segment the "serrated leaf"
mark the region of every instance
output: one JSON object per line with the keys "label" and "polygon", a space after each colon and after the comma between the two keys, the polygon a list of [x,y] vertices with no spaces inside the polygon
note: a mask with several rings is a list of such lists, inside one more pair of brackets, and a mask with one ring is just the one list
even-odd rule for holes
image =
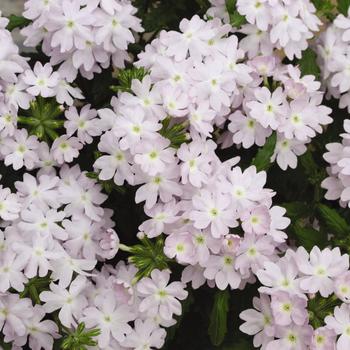
{"label": "serrated leaf", "polygon": [[30,24],[31,22],[31,21],[22,16],[11,15],[8,17],[9,21],[7,28],[10,32],[16,28],[22,28]]}
{"label": "serrated leaf", "polygon": [[226,0],[226,8],[228,12],[230,20],[230,23],[233,27],[238,28],[240,27],[247,22],[245,16],[243,16],[237,11],[236,4],[236,0]]}
{"label": "serrated leaf", "polygon": [[214,297],[214,302],[211,313],[210,317],[210,321],[208,331],[209,336],[212,344],[216,346],[221,345],[224,339],[227,332],[227,319],[229,307],[229,301],[230,295],[227,289],[223,291],[217,291]]}
{"label": "serrated leaf", "polygon": [[251,165],[255,165],[257,169],[257,171],[267,170],[272,164],[271,162],[271,158],[274,152],[276,144],[277,137],[276,133],[273,133],[267,140],[265,144],[262,148],[260,148],[256,156],[253,160]]}
{"label": "serrated leaf", "polygon": [[147,71],[142,67],[141,68],[133,67],[133,68],[121,70],[118,75],[117,78],[119,82],[119,85],[115,86],[111,86],[112,91],[116,92],[120,91],[125,92],[132,92],[131,89],[132,81],[135,79],[142,81],[145,76],[147,75]]}
{"label": "serrated leaf", "polygon": [[348,223],[346,221],[336,210],[329,207],[323,204],[318,204],[317,208],[320,215],[320,218],[331,232],[329,232],[340,236],[345,236],[349,235],[350,231],[350,227]]}
{"label": "serrated leaf", "polygon": [[350,7],[350,0],[338,0],[338,2],[336,3],[338,3],[337,7],[338,11],[344,15],[345,16],[347,16],[349,7]]}
{"label": "serrated leaf", "polygon": [[98,345],[96,340],[92,338],[96,337],[101,334],[100,329],[96,328],[89,330],[85,330],[85,323],[81,323],[77,326],[76,330],[72,330],[65,327],[63,327],[63,331],[67,334],[62,341],[61,345],[61,349],[66,350],[87,350],[87,347],[94,346]]}
{"label": "serrated leaf", "polygon": [[188,123],[184,122],[180,124],[172,124],[171,122],[172,120],[169,116],[162,121],[162,129],[158,131],[163,137],[167,138],[170,142],[170,147],[178,149],[181,145],[183,143],[187,142],[188,140],[187,133],[187,129]]}
{"label": "serrated leaf", "polygon": [[310,48],[309,48],[304,51],[303,51],[301,59],[298,61],[302,76],[307,75],[314,75],[318,81],[320,77],[320,69],[317,63],[317,56],[315,52]]}
{"label": "serrated leaf", "polygon": [[322,249],[327,246],[327,236],[325,232],[320,230],[321,231],[318,231],[311,227],[304,227],[298,222],[296,222],[292,224],[291,228],[295,235],[299,244],[300,245],[304,247],[307,251],[310,251],[314,246],[318,246],[321,250]]}

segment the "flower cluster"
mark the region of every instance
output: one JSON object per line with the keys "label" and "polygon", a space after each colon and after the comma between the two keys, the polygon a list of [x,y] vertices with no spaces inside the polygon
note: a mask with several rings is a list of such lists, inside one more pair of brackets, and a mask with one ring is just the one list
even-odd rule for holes
{"label": "flower cluster", "polygon": [[[209,337],[215,347],[225,343],[221,337],[229,306],[230,290],[242,290],[255,283],[260,295],[253,300],[254,310],[241,305],[241,331],[254,336],[254,346],[267,350],[348,350],[350,346],[350,282],[349,259],[346,235],[350,227],[337,211],[322,203],[320,187],[322,173],[312,161],[321,141],[307,147],[318,134],[332,131],[331,109],[325,105],[321,84],[305,65],[311,50],[299,61],[321,24],[311,0],[209,0],[212,6],[202,19],[194,10],[199,2],[192,2],[190,14],[179,22],[179,30],[161,30],[160,26],[174,29],[173,16],[154,25],[153,19],[165,7],[162,2],[118,0],[25,0],[23,16],[12,23],[0,16],[0,166],[5,169],[0,187],[0,344],[9,342],[14,350],[25,348],[51,350],[61,343],[62,349],[150,350],[163,348],[167,329],[180,320],[185,299],[189,307],[200,288],[215,296],[210,318]],[[330,97],[340,98],[340,107],[350,107],[347,58],[350,21],[342,14],[316,40],[323,81]],[[342,143],[329,143],[324,158],[331,165],[321,187],[327,189],[326,199],[339,199],[342,207],[350,206],[350,151],[350,120],[345,120]],[[119,214],[108,208],[123,205],[135,201],[135,226],[127,232],[115,224]],[[281,189],[295,173],[295,183],[305,186],[291,195],[274,192],[274,182],[267,178],[269,166],[276,161],[277,166],[271,171],[281,175]],[[40,47],[39,54],[21,56],[9,30],[12,26],[21,27],[25,47]],[[288,168],[297,169],[297,157],[309,151],[296,172],[285,172]],[[178,0],[178,11],[185,11],[184,0]],[[92,96],[99,87],[102,98]],[[336,236],[331,243],[327,234]]]}
{"label": "flower cluster", "polygon": [[318,59],[321,70],[322,78],[324,84],[327,89],[329,95],[339,100],[339,108],[347,108],[350,113],[350,86],[348,78],[349,74],[349,70],[350,56],[349,52],[350,34],[349,30],[350,26],[350,17],[340,14],[337,17],[318,38],[317,45]]}
{"label": "flower cluster", "polygon": [[[6,124],[9,129],[15,125],[18,108],[28,109],[32,100],[37,96],[48,97],[56,97],[58,103],[62,104],[73,105],[73,98],[83,98],[80,89],[70,86],[64,76],[58,72],[53,72],[53,68],[49,63],[43,65],[37,61],[33,69],[29,66],[26,59],[18,54],[19,50],[17,46],[14,42],[10,32],[6,28],[8,20],[0,16],[0,35],[3,45],[3,49],[0,56],[1,69],[0,90],[0,107],[1,115],[3,119],[1,124]],[[4,114],[7,118],[3,118]]]}
{"label": "flower cluster", "polygon": [[95,73],[99,73],[104,69],[109,67],[112,62],[115,67],[124,68],[124,62],[130,60],[127,52],[128,44],[135,42],[132,31],[143,32],[139,19],[134,15],[137,11],[130,1],[108,0],[77,0],[73,1],[67,0],[49,1],[26,0],[24,16],[33,22],[20,32],[26,37],[24,45],[34,47],[42,42],[43,52],[50,57],[52,66],[60,64],[58,73],[71,83],[76,77],[78,72],[87,79],[92,79]]}
{"label": "flower cluster", "polygon": [[342,143],[330,143],[326,145],[328,152],[325,153],[323,157],[330,165],[327,170],[329,176],[322,183],[322,187],[327,190],[325,198],[329,200],[335,200],[339,199],[341,207],[349,206],[350,200],[350,188],[349,184],[350,176],[349,167],[350,161],[348,153],[349,153],[350,125],[350,120],[346,119],[344,122],[345,133],[341,134],[342,139]]}
{"label": "flower cluster", "polygon": [[[21,129],[17,128],[17,111],[14,110],[14,114],[3,114],[0,119],[0,135],[2,139],[0,146],[0,159],[3,160],[6,166],[12,166],[15,171],[23,167],[29,170],[36,169],[42,169],[42,172],[50,172],[54,166],[69,163],[79,156],[79,152],[85,144],[89,144],[93,141],[93,137],[101,134],[105,128],[104,123],[101,119],[97,118],[97,112],[90,105],[86,105],[79,111],[74,105],[67,109],[64,114],[67,121],[58,122],[45,115],[46,109],[40,110],[40,101],[31,101],[31,111],[39,108],[38,120],[33,117],[29,121],[33,120],[35,135],[30,135],[26,129]],[[44,141],[39,141],[38,136],[46,132],[53,136],[54,142],[50,145]],[[56,122],[60,126],[64,126],[66,133],[59,136],[51,127],[56,127]],[[19,121],[27,122],[26,116]],[[62,110],[57,106],[59,114],[62,114]]]}
{"label": "flower cluster", "polygon": [[[0,17],[1,24],[0,33],[4,47],[0,60],[1,71],[0,88],[0,159],[4,161],[7,166],[12,165],[15,170],[25,167],[27,169],[50,167],[58,163],[62,164],[62,153],[67,163],[77,156],[84,143],[91,142],[89,138],[81,136],[81,132],[95,136],[101,133],[100,128],[92,119],[98,115],[93,112],[87,112],[88,106],[84,107],[80,116],[74,106],[66,112],[67,118],[72,120],[68,125],[67,133],[50,148],[46,142],[42,142],[38,139],[46,129],[55,136],[54,129],[60,126],[55,120],[51,120],[47,110],[40,111],[40,98],[53,98],[59,112],[63,112],[65,108],[63,105],[72,106],[75,99],[83,99],[80,88],[71,86],[58,72],[54,72],[52,67],[49,63],[43,64],[36,62],[33,68],[30,68],[26,60],[18,54],[18,48],[14,43],[9,31],[5,29],[8,20]],[[38,132],[33,135],[29,135],[26,129],[20,129],[17,124],[22,121],[27,122],[35,127]],[[38,115],[30,115],[29,119],[18,117],[19,113],[26,113],[29,109],[31,114],[34,109],[39,110]],[[74,121],[78,121],[80,125],[73,129]],[[78,130],[78,138],[71,136]],[[67,147],[62,147],[63,140],[66,140]]]}
{"label": "flower cluster", "polygon": [[[238,13],[246,18],[247,24],[245,24],[238,30],[247,36],[241,42],[241,47],[245,49],[248,53],[249,57],[253,57],[258,54],[271,55],[275,49],[283,51],[289,59],[293,59],[294,57],[301,58],[302,51],[308,48],[308,40],[314,37],[314,33],[318,32],[322,23],[316,15],[316,8],[310,0],[298,0],[294,1],[278,0],[237,0],[236,4]],[[226,8],[226,2],[222,0],[209,0],[213,7],[209,9],[208,15],[221,17],[227,23],[229,19]]]}
{"label": "flower cluster", "polygon": [[[350,289],[349,255],[341,255],[339,248],[321,250],[316,246],[308,253],[302,246],[295,251],[288,249],[285,255],[276,262],[266,262],[263,269],[257,271],[258,278],[262,285],[259,289],[260,296],[255,298],[253,302],[255,309],[244,310],[239,317],[246,322],[239,327],[241,331],[250,335],[254,335],[254,346],[265,350],[285,349],[338,350],[347,350],[350,345],[349,331],[350,323],[349,315]],[[336,305],[334,311],[334,316],[327,313]]]}
{"label": "flower cluster", "polygon": [[[106,264],[101,271],[95,270],[96,262],[114,258],[119,248],[119,239],[113,228],[112,211],[101,207],[107,196],[101,193],[101,186],[90,179],[76,166],[70,168],[64,165],[57,175],[53,172],[35,177],[27,173],[22,180],[15,183],[17,192],[13,193],[7,188],[0,188],[0,216],[4,230],[0,232],[1,245],[0,258],[0,322],[5,342],[11,342],[18,346],[24,346],[29,335],[29,344],[32,349],[52,349],[53,339],[59,337],[57,325],[53,321],[43,320],[46,315],[58,310],[58,319],[64,327],[76,327],[78,323],[84,322],[88,328],[96,326],[102,331],[97,339],[100,349],[115,348],[121,344],[126,347],[153,346],[160,349],[164,341],[165,331],[158,325],[169,326],[175,322],[172,316],[181,314],[181,305],[179,301],[185,299],[187,294],[181,281],[169,283],[170,272],[154,270],[150,278],[141,280],[138,284],[134,283],[136,268],[121,262],[115,267]],[[38,296],[43,305],[32,306],[30,298],[18,299],[33,291],[29,287],[35,288],[35,278],[51,281],[49,290],[45,290]],[[131,328],[130,321],[135,321],[135,327]]]}
{"label": "flower cluster", "polygon": [[[218,53],[218,57],[207,56],[206,66],[201,61],[196,65],[191,55],[202,57],[211,45],[226,48],[230,44],[229,50],[235,50],[237,37],[221,38],[226,28],[217,21],[205,22],[194,16],[190,21],[184,20],[181,24],[184,33],[172,32],[163,32],[157,42],[148,47],[145,53],[140,54],[139,66],[148,62],[154,63],[145,67],[151,71],[142,81],[132,80],[131,93],[123,92],[112,100],[113,109],[102,109],[97,112],[101,119],[110,121],[110,129],[102,135],[98,148],[103,155],[96,160],[94,166],[101,180],[113,180],[119,187],[126,182],[130,185],[142,185],[136,190],[135,203],[145,202],[144,209],[149,219],[139,226],[140,234],[152,238],[166,234],[164,252],[170,258],[175,258],[180,264],[187,265],[183,273],[183,282],[191,282],[196,289],[207,281],[221,289],[225,289],[228,285],[235,290],[254,280],[253,274],[261,267],[264,261],[274,261],[287,236],[281,231],[287,227],[290,221],[284,217],[285,209],[272,205],[273,191],[264,188],[267,173],[258,171],[252,166],[243,171],[237,164],[236,157],[223,163],[216,154],[216,143],[206,137],[211,135],[213,119],[222,120],[221,114],[229,113],[229,106],[239,86],[252,81],[250,74],[252,70],[248,65],[239,63],[230,72],[228,64],[224,65],[219,63],[225,56]],[[176,150],[164,131],[164,122],[167,114],[174,118],[174,126],[190,122],[188,139]],[[154,53],[158,46],[162,48],[162,52],[168,52],[169,58]],[[319,85],[311,80],[310,86]],[[177,63],[176,54],[182,59]],[[301,90],[304,91],[304,85],[300,82]],[[208,72],[207,65],[213,68]],[[174,44],[165,46],[165,42]]]}
{"label": "flower cluster", "polygon": [[[157,116],[161,121],[166,114],[189,124],[189,131],[193,139],[198,132],[203,137],[211,137],[222,131],[220,140],[223,148],[234,144],[249,148],[254,145],[263,146],[268,138],[273,132],[277,132],[277,142],[272,161],[276,159],[279,166],[285,170],[288,166],[293,168],[297,167],[297,156],[307,151],[305,146],[318,133],[322,133],[322,126],[333,122],[329,116],[331,109],[322,105],[323,94],[320,90],[320,83],[311,75],[302,76],[298,67],[282,64],[277,56],[256,56],[244,62],[246,52],[238,46],[238,38],[234,35],[227,35],[231,27],[222,24],[218,19],[207,21],[201,20],[197,15],[190,20],[183,20],[180,24],[180,32],[161,32],[160,37],[147,46],[145,52],[140,54],[137,66],[150,70],[150,75],[144,80],[142,85],[132,85],[132,91],[137,97],[139,106],[146,110],[157,107]],[[125,104],[126,97],[122,96],[121,101]]]}

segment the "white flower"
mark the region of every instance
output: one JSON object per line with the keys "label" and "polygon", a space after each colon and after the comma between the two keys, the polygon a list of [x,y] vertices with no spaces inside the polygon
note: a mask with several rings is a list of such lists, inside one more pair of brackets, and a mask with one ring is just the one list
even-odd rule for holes
{"label": "white flower", "polygon": [[142,171],[151,176],[154,176],[159,173],[162,173],[169,164],[175,163],[174,155],[175,151],[169,147],[170,141],[167,139],[159,137],[151,142],[145,142],[135,147],[135,153],[134,160],[136,164],[140,165]]}
{"label": "white flower", "polygon": [[312,248],[309,255],[304,247],[299,247],[294,257],[299,269],[305,276],[300,279],[300,286],[305,292],[314,293],[320,292],[321,296],[326,298],[334,292],[335,284],[334,279],[344,274],[349,268],[349,257],[347,254],[341,255],[340,249],[338,247],[331,250],[327,247],[321,251],[317,246]]}
{"label": "white flower", "polygon": [[193,204],[193,209],[190,214],[190,219],[194,221],[194,226],[200,230],[209,226],[213,237],[218,238],[228,233],[229,231],[229,227],[233,227],[237,226],[236,218],[232,209],[230,197],[228,195],[224,195],[220,193],[211,193],[207,190],[201,190],[199,195],[195,195],[192,200]]}
{"label": "white flower", "polygon": [[125,340],[122,344],[126,347],[130,347],[136,350],[141,350],[150,349],[154,348],[161,349],[164,344],[165,339],[166,335],[166,331],[155,324],[151,319],[147,319],[143,321],[139,319],[135,319],[134,328],[130,334],[128,334]]}
{"label": "white flower", "polygon": [[71,107],[66,111],[65,116],[68,120],[63,124],[67,131],[67,136],[71,136],[77,131],[78,140],[83,143],[87,143],[90,144],[93,140],[92,136],[97,136],[101,134],[101,131],[98,126],[97,111],[93,109],[90,109],[91,105],[85,105],[81,110],[79,114],[75,106]]}
{"label": "white flower", "polygon": [[67,0],[63,0],[62,5],[59,7],[60,11],[55,11],[49,18],[46,25],[49,31],[53,33],[51,41],[51,46],[54,48],[59,46],[61,53],[69,51],[74,47],[82,50],[86,41],[93,41],[93,35],[90,28],[88,26],[92,24],[95,20],[90,12],[89,7],[81,8],[80,3],[78,2],[72,2]]}
{"label": "white flower", "polygon": [[337,349],[342,350],[348,349],[350,345],[350,305],[346,304],[341,304],[341,306],[336,306],[334,310],[334,316],[326,316],[325,321],[327,328],[334,330],[336,334],[340,336],[337,341]]}
{"label": "white flower", "polygon": [[68,286],[71,281],[73,276],[73,272],[74,272],[80,275],[92,275],[84,271],[91,271],[95,266],[97,262],[96,260],[80,259],[74,259],[70,257],[66,252],[62,257],[51,261],[51,265],[53,271],[51,276],[53,280],[59,280],[59,287],[64,288]]}
{"label": "white flower", "polygon": [[14,137],[3,139],[3,147],[2,151],[5,155],[5,165],[12,165],[15,171],[25,166],[28,169],[32,169],[36,166],[39,159],[36,153],[39,143],[36,136],[28,136],[28,133],[26,129],[15,130]]}
{"label": "white flower", "polygon": [[26,89],[31,95],[36,96],[40,95],[43,97],[49,97],[54,96],[56,87],[59,81],[59,75],[57,72],[53,72],[52,66],[48,63],[43,66],[40,62],[36,62],[33,72],[32,70],[26,70],[23,76],[23,81],[30,86]]}
{"label": "white flower", "polygon": [[62,222],[65,217],[64,211],[58,211],[54,209],[47,210],[44,211],[33,205],[31,205],[28,209],[21,211],[21,217],[23,221],[19,223],[19,228],[24,231],[33,233],[38,232],[42,235],[49,235],[54,237],[60,240],[65,240],[67,237],[67,233],[60,227],[58,223]]}
{"label": "white flower", "polygon": [[250,115],[255,119],[265,128],[270,127],[275,131],[280,124],[282,115],[286,113],[285,106],[284,108],[285,100],[285,95],[281,87],[277,88],[272,94],[266,87],[262,87],[255,90],[254,95],[258,101],[252,101],[247,103],[247,106],[250,110]]}
{"label": "white flower", "polygon": [[141,140],[148,139],[152,140],[158,137],[157,131],[161,128],[161,124],[155,121],[145,118],[145,114],[143,110],[139,107],[132,108],[126,108],[122,110],[120,114],[115,121],[115,127],[112,129],[116,137],[121,137],[120,144],[120,148],[124,150],[135,147]]}
{"label": "white flower", "polygon": [[19,217],[18,213],[19,213],[21,209],[21,205],[18,200],[18,198],[16,194],[12,194],[9,188],[5,188],[4,189],[2,185],[0,185],[0,218],[4,220],[13,220]]}
{"label": "white flower", "polygon": [[132,169],[132,156],[128,150],[123,151],[120,149],[119,140],[114,136],[113,132],[106,132],[101,138],[99,143],[98,148],[100,152],[107,153],[107,155],[103,155],[96,160],[93,167],[101,171],[99,173],[99,178],[102,180],[108,180],[112,178],[117,185],[122,186],[125,180],[130,184],[133,184],[134,179],[134,175]]}
{"label": "white flower", "polygon": [[85,323],[88,328],[97,326],[101,331],[101,334],[97,337],[99,348],[103,349],[108,347],[112,337],[119,342],[123,342],[127,334],[131,333],[132,329],[128,322],[134,320],[135,316],[131,309],[128,305],[118,305],[115,296],[113,292],[108,292],[103,297],[102,302],[95,306],[90,306],[83,311],[84,316],[80,320]]}
{"label": "white flower", "polygon": [[39,233],[33,234],[33,232],[29,239],[23,242],[14,242],[11,247],[17,254],[17,260],[21,262],[22,266],[24,266],[24,273],[26,277],[31,278],[35,277],[37,274],[41,277],[45,277],[52,268],[50,261],[61,257],[62,253],[58,248],[57,242],[53,240],[50,236],[42,237]]}
{"label": "white flower", "polygon": [[[51,350],[53,346],[54,340],[60,337],[58,327],[54,321],[48,320],[43,320],[46,314],[43,307],[40,305],[35,305],[33,308],[33,317],[23,319],[29,338],[28,346],[33,350]],[[25,337],[17,338],[14,340],[15,345],[22,346],[27,342],[27,335],[23,336]]]}
{"label": "white flower", "polygon": [[56,310],[60,310],[58,316],[62,324],[67,327],[76,326],[77,322],[81,315],[83,310],[88,304],[86,297],[82,293],[87,286],[87,279],[82,276],[78,276],[71,284],[68,291],[60,286],[53,283],[50,284],[50,291],[45,291],[40,294],[40,298],[45,304],[43,305],[45,312],[50,313]]}
{"label": "white flower", "polygon": [[159,315],[166,320],[171,320],[173,314],[177,315],[181,315],[181,304],[178,300],[183,300],[187,297],[188,293],[184,290],[185,284],[178,282],[173,282],[169,284],[170,274],[167,270],[160,271],[156,269],[151,272],[151,278],[146,277],[139,281],[137,285],[137,289],[140,295],[144,297],[139,306],[140,312],[146,312],[151,318],[159,314]]}
{"label": "white flower", "polygon": [[0,328],[5,336],[9,338],[14,338],[15,335],[20,336],[24,336],[26,333],[25,319],[33,317],[33,309],[31,300],[27,298],[20,299],[18,294],[9,293],[9,294],[0,296]]}
{"label": "white flower", "polygon": [[217,287],[221,290],[226,289],[228,285],[233,289],[237,289],[241,282],[242,276],[236,271],[235,264],[235,257],[230,254],[223,254],[219,256],[217,255],[211,255],[208,260],[205,264],[205,268],[204,275],[208,280],[214,280]]}
{"label": "white flower", "polygon": [[70,137],[67,135],[62,135],[53,142],[52,148],[52,152],[54,160],[59,164],[67,163],[72,162],[74,158],[78,157],[79,153],[83,146],[77,137]]}
{"label": "white flower", "polygon": [[8,252],[10,253],[1,254],[0,267],[0,292],[4,293],[11,287],[20,292],[24,290],[24,284],[27,280],[22,271],[25,264],[27,262],[19,257],[16,257],[16,253]]}

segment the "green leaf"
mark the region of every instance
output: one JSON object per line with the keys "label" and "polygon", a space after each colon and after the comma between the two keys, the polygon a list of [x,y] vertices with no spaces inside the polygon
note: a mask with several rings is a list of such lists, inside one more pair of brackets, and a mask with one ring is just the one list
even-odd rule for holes
{"label": "green leaf", "polygon": [[188,122],[186,121],[182,123],[178,124],[173,124],[171,123],[172,119],[170,117],[166,117],[162,122],[163,127],[162,128],[159,132],[162,136],[170,140],[170,147],[176,148],[176,149],[180,147],[182,143],[184,143],[188,141],[187,130]]}
{"label": "green leaf", "polygon": [[310,48],[309,48],[304,51],[303,50],[302,56],[298,63],[299,63],[299,67],[301,71],[302,76],[307,75],[314,75],[318,81],[320,78],[320,69],[317,63],[317,56],[315,52]]}
{"label": "green leaf", "polygon": [[0,338],[0,349],[7,350],[11,350],[12,348],[12,344],[11,342],[7,343],[4,340],[2,335]]}
{"label": "green leaf", "polygon": [[41,304],[40,297],[39,299],[39,294],[43,291],[49,290],[49,285],[52,281],[49,273],[47,276],[43,277],[39,277],[37,276],[33,278],[29,279],[29,280],[25,285],[25,287],[23,291],[19,294],[20,298],[24,298],[28,297],[32,300],[33,304]]}
{"label": "green leaf", "polygon": [[147,71],[142,67],[141,68],[133,67],[133,68],[121,70],[118,75],[117,78],[119,82],[119,85],[114,85],[110,87],[114,92],[122,91],[123,92],[132,92],[131,90],[132,80],[136,79],[142,81],[145,76],[147,75]]}
{"label": "green leaf", "polygon": [[8,17],[9,21],[8,26],[7,24],[7,29],[10,31],[14,30],[16,28],[22,28],[30,24],[32,22],[22,16],[17,16],[12,14]]}
{"label": "green leaf", "polygon": [[317,209],[320,216],[321,221],[325,224],[330,231],[329,233],[332,233],[336,235],[343,236],[348,236],[350,232],[350,227],[348,223],[346,221],[336,210],[329,207],[323,204],[318,204]]}
{"label": "green leaf", "polygon": [[133,264],[138,268],[138,272],[136,273],[134,282],[136,282],[140,279],[144,277],[148,277],[154,269],[164,270],[168,268],[168,262],[171,261],[164,253],[164,240],[162,236],[157,237],[155,242],[150,240],[146,235],[145,237],[141,239],[141,244],[139,244],[129,247],[122,244],[120,245],[120,249],[127,252],[131,254],[131,255],[128,259],[129,262]]}
{"label": "green leaf", "polygon": [[212,344],[216,346],[221,345],[224,339],[227,332],[227,319],[229,307],[229,301],[230,295],[227,289],[223,291],[217,291],[214,297],[214,302],[211,313],[210,317],[210,321],[208,331],[209,336]]}
{"label": "green leaf", "polygon": [[267,170],[272,164],[271,162],[271,158],[274,152],[276,144],[277,137],[276,133],[273,133],[267,140],[265,144],[262,148],[260,148],[256,156],[253,160],[251,165],[255,165],[257,169],[257,171]]}
{"label": "green leaf", "polygon": [[339,12],[343,14],[345,16],[347,16],[349,7],[350,7],[350,0],[337,0],[338,4],[337,8]]}
{"label": "green leaf", "polygon": [[226,0],[226,8],[228,12],[230,20],[230,23],[233,27],[238,28],[240,27],[247,22],[245,16],[243,16],[237,11],[236,4],[236,0]]}
{"label": "green leaf", "polygon": [[309,312],[309,317],[310,323],[315,329],[321,327],[325,325],[324,320],[328,315],[332,315],[335,307],[341,305],[341,300],[334,294],[327,298],[325,298],[317,294],[315,297],[309,300],[307,308]]}
{"label": "green leaf", "polygon": [[318,165],[315,161],[312,152],[309,150],[298,158],[304,170],[306,176],[309,183],[313,185],[314,193],[313,203],[317,203],[323,198],[322,193],[321,184],[322,180],[326,177],[326,170]]}
{"label": "green leaf", "polygon": [[309,252],[314,246],[318,246],[322,249],[327,246],[328,241],[327,240],[327,236],[326,232],[322,230],[318,231],[311,227],[302,226],[300,222],[298,221],[291,225],[291,228],[298,241],[299,245],[303,246]]}
{"label": "green leaf", "polygon": [[65,119],[63,118],[63,114],[64,108],[57,103],[56,99],[52,98],[45,98],[38,96],[35,100],[30,103],[30,109],[23,112],[24,116],[18,117],[18,121],[22,127],[25,127],[31,135],[36,135],[39,139],[47,142],[50,140],[54,140],[59,137],[59,133],[57,131],[63,127]]}
{"label": "green leaf", "polygon": [[282,203],[281,206],[284,207],[287,211],[287,212],[286,216],[292,219],[297,219],[308,216],[310,212],[310,206],[307,204],[303,202],[295,201],[296,202]]}
{"label": "green leaf", "polygon": [[312,179],[312,178],[317,177],[317,176],[319,172],[319,168],[315,161],[311,152],[312,151],[307,151],[307,152],[300,156],[299,159],[300,162],[304,169],[305,173],[308,177]]}
{"label": "green leaf", "polygon": [[65,327],[63,328],[66,334],[67,334],[61,344],[61,349],[66,350],[87,350],[87,347],[93,346],[97,346],[97,341],[93,338],[98,336],[101,332],[100,329],[95,328],[95,329],[87,330],[85,331],[85,323],[80,323],[77,327],[75,331],[70,330]]}
{"label": "green leaf", "polygon": [[332,20],[336,17],[335,12],[336,7],[335,6],[333,2],[332,4],[332,0],[312,0],[312,2],[314,5],[317,11],[317,13],[316,13],[318,17],[325,17],[330,20]]}

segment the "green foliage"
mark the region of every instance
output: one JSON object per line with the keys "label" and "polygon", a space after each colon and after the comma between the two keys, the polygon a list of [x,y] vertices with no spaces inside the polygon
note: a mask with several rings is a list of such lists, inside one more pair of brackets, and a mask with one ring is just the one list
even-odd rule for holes
{"label": "green foliage", "polygon": [[318,17],[324,17],[328,19],[329,20],[333,20],[335,17],[335,13],[336,7],[333,1],[331,0],[312,0],[312,2],[316,8]]}
{"label": "green foliage", "polygon": [[62,128],[64,124],[63,113],[64,109],[52,98],[48,99],[44,99],[44,98],[40,96],[30,103],[30,109],[27,111],[23,111],[24,116],[19,116],[18,119],[19,124],[26,128],[31,135],[35,135],[41,140],[48,142],[51,140],[54,140],[59,137],[58,130]]}
{"label": "green foliage", "polygon": [[10,32],[11,31],[17,28],[22,28],[30,24],[32,22],[22,16],[17,16],[13,14],[8,17],[9,21],[7,28]]}
{"label": "green foliage", "polygon": [[315,298],[309,300],[308,305],[308,309],[309,313],[310,323],[315,329],[324,326],[324,320],[326,316],[333,314],[334,308],[340,305],[341,301],[334,295],[333,295],[328,298],[321,297],[321,296],[317,294]]}
{"label": "green foliage", "polygon": [[180,147],[182,143],[187,142],[188,140],[187,130],[188,122],[184,122],[180,124],[175,124],[171,123],[171,119],[172,118],[168,117],[162,121],[163,126],[162,128],[159,132],[162,136],[170,140],[171,144],[170,143],[170,147],[176,148],[176,149]]}
{"label": "green foliage", "polygon": [[5,350],[11,350],[12,348],[12,344],[11,342],[7,343],[5,343],[4,338],[3,336],[0,336],[0,349]]}
{"label": "green foliage", "polygon": [[317,208],[322,222],[329,230],[329,233],[335,234],[338,237],[350,236],[350,226],[346,221],[335,209],[331,208],[326,205],[322,204],[318,204]]}
{"label": "green foliage", "polygon": [[240,27],[247,22],[245,16],[243,16],[237,11],[236,4],[237,0],[226,0],[226,8],[228,12],[230,20],[230,23],[233,27],[238,28]]}
{"label": "green foliage", "polygon": [[113,179],[107,180],[100,180],[97,172],[86,172],[85,175],[89,178],[95,180],[101,185],[103,189],[107,194],[111,194],[114,190],[122,194],[125,194],[126,190],[125,187],[116,185]]}
{"label": "green foliage", "polygon": [[225,336],[227,332],[227,319],[228,315],[230,294],[227,289],[223,291],[216,291],[214,298],[214,302],[211,313],[210,317],[210,321],[208,331],[210,339],[213,345],[217,346],[221,345],[224,340]]}
{"label": "green foliage", "polygon": [[349,7],[350,7],[350,0],[338,0],[337,3],[338,3],[337,7],[338,11],[344,15],[345,16],[347,16]]}
{"label": "green foliage", "polygon": [[131,90],[132,80],[136,79],[142,81],[145,76],[147,75],[147,71],[142,67],[141,68],[133,67],[133,68],[121,70],[118,74],[117,77],[119,84],[120,85],[112,85],[110,88],[115,92],[120,92],[118,91],[127,92],[132,92]]}
{"label": "green foliage", "polygon": [[[301,164],[304,169],[304,171],[307,176],[309,181],[313,184],[315,184],[319,182],[321,176],[319,175],[320,171],[320,170],[313,157],[312,152],[308,151],[298,158]],[[322,177],[321,181],[324,178]]]}
{"label": "green foliage", "polygon": [[319,202],[321,198],[321,189],[320,185],[322,181],[326,176],[326,171],[318,165],[314,159],[312,152],[309,150],[300,157],[299,156],[299,160],[309,183],[313,185],[314,191],[314,204]]}
{"label": "green foliage", "polygon": [[61,344],[61,350],[87,350],[91,346],[96,346],[97,342],[94,338],[100,335],[101,331],[98,329],[85,330],[85,323],[80,323],[75,331],[70,330],[65,327],[63,328],[66,335],[64,339]]}
{"label": "green foliage", "polygon": [[287,210],[286,216],[293,220],[293,221],[300,218],[306,217],[311,214],[310,213],[310,206],[307,204],[303,202],[299,201],[294,201],[296,202],[283,203],[282,206],[283,207]]}
{"label": "green foliage", "polygon": [[37,276],[33,278],[29,279],[29,280],[25,285],[25,287],[23,291],[19,294],[21,299],[22,298],[26,298],[28,297],[32,300],[33,304],[41,304],[41,302],[39,296],[42,291],[50,290],[49,289],[49,285],[52,281],[49,274],[47,276],[43,277],[39,277]]}
{"label": "green foliage", "polygon": [[309,252],[313,247],[317,245],[321,249],[327,246],[328,241],[327,240],[327,233],[322,229],[319,231],[309,226],[303,226],[301,219],[291,224],[291,230],[295,236],[299,245],[304,247]]}
{"label": "green foliage", "polygon": [[256,166],[257,170],[257,171],[268,170],[271,165],[272,165],[271,160],[271,158],[274,152],[276,144],[277,137],[276,133],[273,133],[267,140],[265,144],[262,148],[260,148],[255,158],[253,159],[252,164]]}
{"label": "green foliage", "polygon": [[314,75],[318,81],[320,78],[320,69],[317,63],[317,57],[316,53],[310,48],[308,48],[304,51],[303,51],[301,59],[298,61],[300,70],[302,75]]}
{"label": "green foliage", "polygon": [[163,250],[164,246],[164,240],[161,236],[157,238],[155,242],[150,240],[146,236],[141,239],[141,244],[139,244],[129,247],[122,244],[120,245],[120,249],[129,253],[130,255],[128,259],[130,263],[134,264],[138,270],[136,274],[134,282],[136,282],[144,277],[148,277],[154,269],[164,270],[168,268],[168,264],[171,260],[167,257],[165,255]]}

